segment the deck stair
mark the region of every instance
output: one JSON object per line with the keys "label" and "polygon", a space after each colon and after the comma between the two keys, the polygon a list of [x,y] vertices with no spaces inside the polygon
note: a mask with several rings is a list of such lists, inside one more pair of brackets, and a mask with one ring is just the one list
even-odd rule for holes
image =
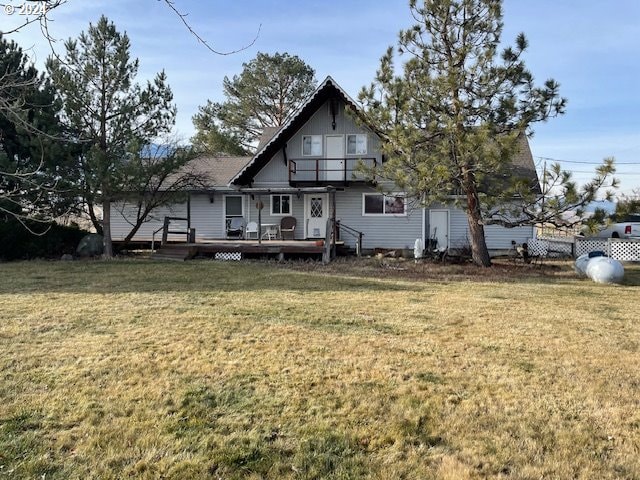
{"label": "deck stair", "polygon": [[163,246],[152,254],[151,258],[155,260],[160,260],[183,261],[193,258],[197,252],[196,250],[188,245],[174,245],[168,244]]}

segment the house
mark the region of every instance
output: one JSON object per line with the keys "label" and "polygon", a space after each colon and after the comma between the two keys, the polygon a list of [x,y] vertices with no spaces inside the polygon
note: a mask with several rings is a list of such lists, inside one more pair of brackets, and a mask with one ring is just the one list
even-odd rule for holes
{"label": "house", "polygon": [[[380,165],[383,160],[379,138],[371,130],[355,121],[347,110],[358,111],[356,104],[331,77],[327,77],[281,128],[265,130],[254,157],[201,158],[197,160],[198,168],[210,173],[211,183],[207,188],[189,193],[187,201],[154,213],[155,219],[142,227],[136,236],[137,240],[149,240],[153,232],[162,226],[164,215],[187,218],[190,227],[195,229],[196,241],[225,238],[228,226],[234,217],[241,217],[244,224],[260,220],[261,225],[278,225],[283,217],[293,216],[298,223],[294,231],[294,239],[325,239],[328,218],[339,223],[338,236],[348,247],[356,248],[358,232],[362,233],[362,248],[412,249],[416,239],[425,240],[436,237],[440,246],[460,248],[469,244],[466,212],[449,205],[417,206],[407,201],[402,192],[387,184],[384,190],[392,194],[384,195],[372,185],[358,167],[361,162],[368,166]],[[512,241],[523,243],[534,235],[533,227],[506,228],[498,226],[487,226],[485,230],[489,249],[493,251],[510,249]],[[115,240],[122,239],[128,231],[127,211],[116,204],[112,213],[112,235]],[[520,155],[514,161],[514,168],[526,170],[537,181],[533,160],[525,138]]]}

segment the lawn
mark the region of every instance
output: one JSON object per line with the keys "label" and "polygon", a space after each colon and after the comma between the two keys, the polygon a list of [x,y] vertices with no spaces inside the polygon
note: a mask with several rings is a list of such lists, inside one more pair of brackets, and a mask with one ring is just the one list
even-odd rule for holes
{"label": "lawn", "polygon": [[628,267],[625,286],[602,286],[574,277],[567,263],[540,268],[504,266],[487,271],[468,266],[417,265],[383,260],[344,261],[332,264],[221,263],[210,261],[171,263],[129,260],[106,262],[24,262],[0,264],[0,479],[171,478],[272,479],[301,478],[453,479],[498,478],[512,479],[571,478],[587,479],[640,478],[640,266]]}

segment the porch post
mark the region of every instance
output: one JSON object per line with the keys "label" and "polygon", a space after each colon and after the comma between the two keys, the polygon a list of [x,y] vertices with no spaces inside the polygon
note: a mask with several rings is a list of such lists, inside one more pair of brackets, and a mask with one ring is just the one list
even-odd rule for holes
{"label": "porch post", "polygon": [[336,256],[337,227],[336,224],[336,194],[335,190],[331,192],[331,219],[332,231],[331,258],[335,258]]}
{"label": "porch post", "polygon": [[261,219],[261,214],[262,208],[259,208],[262,204],[260,195],[258,195],[257,198],[258,214],[258,241],[260,245],[262,243],[261,226],[262,228]]}

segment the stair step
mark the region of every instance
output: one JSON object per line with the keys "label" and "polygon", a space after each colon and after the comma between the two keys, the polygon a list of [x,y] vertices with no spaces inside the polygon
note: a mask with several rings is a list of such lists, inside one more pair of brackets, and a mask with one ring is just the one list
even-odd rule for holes
{"label": "stair step", "polygon": [[179,261],[183,261],[190,257],[190,250],[187,248],[161,248],[152,254],[152,259],[168,260]]}

